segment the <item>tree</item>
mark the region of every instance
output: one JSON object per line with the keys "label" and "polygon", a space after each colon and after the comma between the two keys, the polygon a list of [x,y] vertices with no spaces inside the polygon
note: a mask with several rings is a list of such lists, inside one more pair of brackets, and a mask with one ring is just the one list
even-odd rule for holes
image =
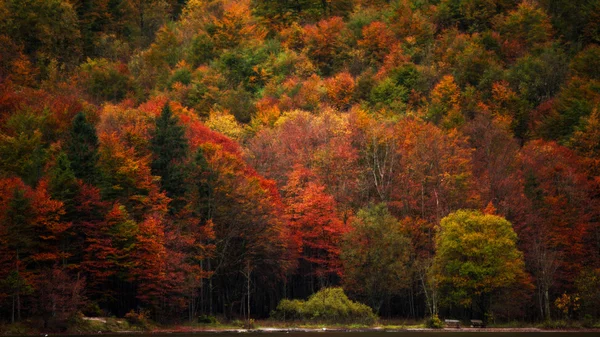
{"label": "tree", "polygon": [[590,183],[582,168],[580,158],[570,150],[555,143],[536,140],[527,144],[521,151],[521,162],[524,179],[524,188],[526,211],[526,217],[515,224],[529,269],[534,277],[538,290],[540,316],[550,320],[551,297],[573,291],[573,283],[583,267],[598,263],[594,260],[596,247],[588,239],[592,232],[594,204],[590,197]]}
{"label": "tree", "polygon": [[466,142],[466,138],[461,133],[454,129],[445,133],[434,125],[417,119],[405,118],[395,125],[397,169],[392,181],[391,201],[388,205],[395,216],[419,217],[431,223],[437,223],[443,217],[453,211],[463,208],[478,207],[479,196],[474,188],[471,158],[472,151]]}
{"label": "tree", "polygon": [[78,179],[82,179],[84,182],[92,185],[97,181],[98,173],[96,166],[98,159],[98,139],[94,126],[89,123],[84,113],[80,112],[74,118],[71,126],[65,148],[71,168],[74,174]]}
{"label": "tree", "polygon": [[175,213],[183,207],[181,198],[185,192],[185,185],[184,180],[185,176],[184,165],[184,161],[188,155],[188,145],[185,136],[185,129],[179,124],[179,119],[173,115],[168,102],[164,106],[160,116],[156,120],[156,126],[151,139],[151,150],[154,156],[151,165],[153,175],[161,176],[161,185],[167,196],[173,200],[170,205],[171,211]]}
{"label": "tree", "polygon": [[72,216],[75,209],[74,200],[79,191],[79,187],[70,163],[67,156],[64,152],[60,152],[56,159],[54,164],[49,173],[49,191],[53,199],[63,202],[65,210],[65,220]]}
{"label": "tree", "polygon": [[[8,295],[12,297],[12,309],[11,322],[21,321],[21,296],[31,293],[32,288],[31,274],[25,270],[26,263],[21,260],[28,258],[33,251],[35,242],[33,237],[34,233],[34,228],[32,224],[32,215],[33,211],[31,201],[25,193],[26,188],[21,180],[17,179],[3,179],[0,186],[2,193],[2,214],[0,232],[0,239],[2,243],[2,254],[8,261],[8,265],[3,266],[3,282]],[[4,273],[5,269],[8,273]]]}
{"label": "tree", "polygon": [[309,25],[304,28],[304,34],[303,38],[305,42],[307,50],[307,54],[312,59],[314,63],[319,69],[323,75],[329,75],[335,72],[341,65],[349,49],[349,43],[350,33],[341,17],[335,17],[321,21],[315,25]]}
{"label": "tree", "polygon": [[327,286],[333,276],[342,276],[341,262],[339,258],[341,242],[341,238],[345,230],[344,225],[337,216],[336,205],[334,199],[324,192],[325,186],[311,181],[311,172],[299,165],[291,172],[288,183],[284,189],[287,207],[286,213],[289,218],[293,236],[298,237],[301,243],[300,251],[301,257],[300,273],[310,277],[312,290],[315,291],[314,276],[320,281],[320,287]]}
{"label": "tree", "polygon": [[374,311],[378,312],[383,302],[410,285],[409,278],[408,264],[410,256],[410,242],[403,233],[400,222],[390,214],[385,204],[378,204],[361,209],[358,213],[352,224],[353,229],[344,235],[341,254],[344,271],[343,280],[345,288],[367,299]]}
{"label": "tree", "polygon": [[552,26],[549,18],[545,11],[537,6],[532,2],[522,2],[516,10],[510,12],[504,20],[499,20],[496,29],[504,40],[503,46],[508,57],[521,56],[526,52],[547,43],[552,38]]}
{"label": "tree", "polygon": [[499,216],[483,214],[477,211],[459,210],[442,219],[440,225],[440,229],[436,236],[436,246],[437,250],[434,260],[435,274],[447,302],[468,307],[473,304],[477,305],[485,321],[487,321],[492,297],[497,292],[514,284],[525,276],[523,255],[516,247],[517,236],[512,227],[511,223]]}
{"label": "tree", "polygon": [[24,46],[25,53],[39,60],[48,61],[53,59],[72,66],[78,61],[80,50],[80,33],[78,29],[77,15],[69,1],[57,0],[31,0],[21,1],[12,0],[4,1],[7,11],[7,17],[0,17],[0,31],[6,32],[16,41]]}

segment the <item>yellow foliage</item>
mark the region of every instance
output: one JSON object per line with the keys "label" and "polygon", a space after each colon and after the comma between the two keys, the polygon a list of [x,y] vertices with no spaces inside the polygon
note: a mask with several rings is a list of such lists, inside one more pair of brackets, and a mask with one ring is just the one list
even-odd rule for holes
{"label": "yellow foliage", "polygon": [[226,135],[231,138],[236,140],[240,140],[246,135],[246,130],[242,126],[235,118],[235,117],[226,110],[222,112],[211,111],[209,119],[204,123],[211,129],[219,132]]}

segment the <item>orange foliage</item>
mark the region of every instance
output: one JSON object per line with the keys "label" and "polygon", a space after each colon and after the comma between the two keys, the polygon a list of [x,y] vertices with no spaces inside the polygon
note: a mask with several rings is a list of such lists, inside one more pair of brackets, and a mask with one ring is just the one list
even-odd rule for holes
{"label": "orange foliage", "polygon": [[377,64],[381,63],[394,45],[395,40],[393,34],[385,24],[377,20],[362,28],[362,39],[358,41],[358,46],[363,49],[373,63]]}
{"label": "orange foliage", "polygon": [[355,87],[355,83],[353,78],[348,72],[338,73],[335,77],[330,78],[325,81],[325,86],[327,91],[327,95],[330,100],[337,109],[341,111],[348,109],[354,93]]}

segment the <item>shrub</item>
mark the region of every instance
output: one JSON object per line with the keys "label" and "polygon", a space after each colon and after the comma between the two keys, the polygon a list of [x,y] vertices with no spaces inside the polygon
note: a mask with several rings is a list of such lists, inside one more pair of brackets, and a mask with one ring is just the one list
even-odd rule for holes
{"label": "shrub", "polygon": [[376,317],[371,308],[364,304],[352,301],[347,297],[342,288],[326,288],[314,294],[306,301],[285,299],[281,301],[276,310],[272,313],[272,317],[278,319],[305,320],[321,322],[349,322],[367,324],[374,324]]}
{"label": "shrub", "polygon": [[437,315],[434,315],[426,321],[426,324],[427,328],[436,329],[440,329],[444,327],[444,323],[441,320]]}
{"label": "shrub", "polygon": [[124,318],[125,318],[127,322],[131,325],[139,326],[140,327],[145,328],[149,326],[149,322],[147,316],[143,311],[137,312],[136,312],[132,310],[126,314]]}
{"label": "shrub", "polygon": [[200,315],[198,318],[198,323],[205,324],[217,324],[219,323],[216,317],[211,315]]}

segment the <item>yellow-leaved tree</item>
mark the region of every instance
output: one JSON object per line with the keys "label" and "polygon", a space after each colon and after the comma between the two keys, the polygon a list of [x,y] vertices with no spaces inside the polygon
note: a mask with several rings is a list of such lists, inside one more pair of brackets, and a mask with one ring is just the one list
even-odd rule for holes
{"label": "yellow-leaved tree", "polygon": [[479,310],[485,323],[490,313],[491,300],[501,290],[521,282],[527,282],[524,266],[523,254],[516,247],[517,236],[510,222],[503,218],[492,214],[484,214],[478,211],[460,210],[450,214],[441,220],[440,228],[436,236],[436,246],[437,250],[434,260],[433,271],[445,303],[458,305]]}

